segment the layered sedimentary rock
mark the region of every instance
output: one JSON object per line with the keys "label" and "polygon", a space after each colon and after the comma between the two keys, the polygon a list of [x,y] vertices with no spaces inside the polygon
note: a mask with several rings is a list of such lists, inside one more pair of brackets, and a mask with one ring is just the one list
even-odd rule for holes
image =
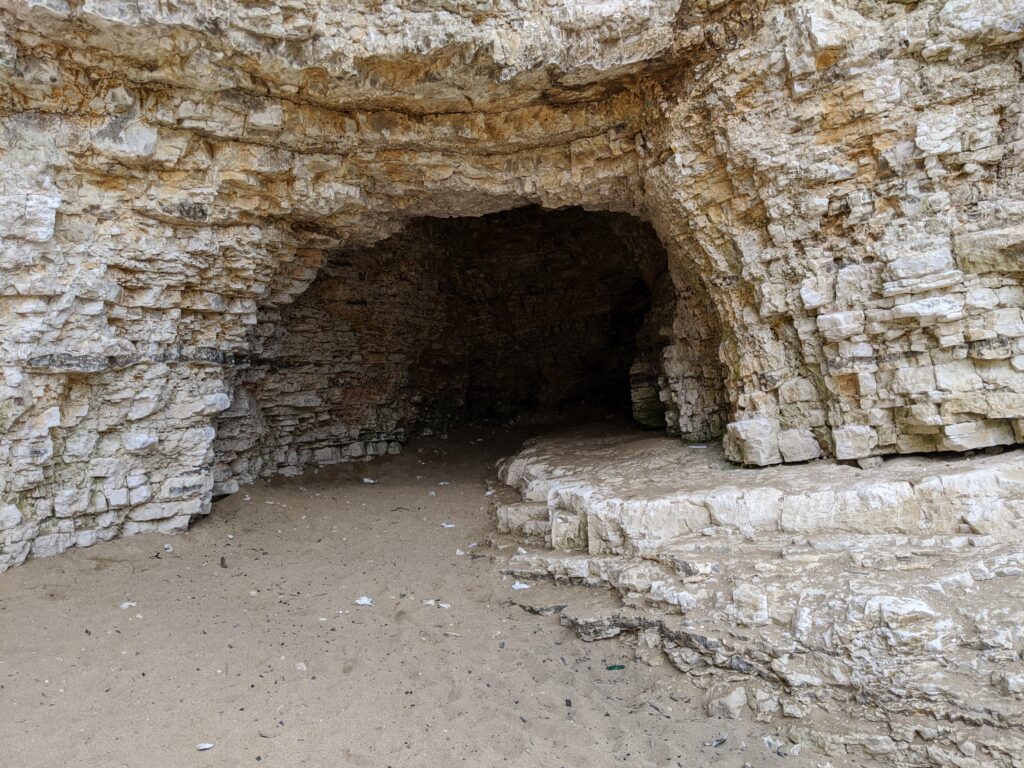
{"label": "layered sedimentary rock", "polygon": [[[652,290],[667,281],[665,254],[651,228],[624,214],[591,214],[575,209],[553,212],[530,208],[472,219],[418,219],[397,234],[370,247],[333,252],[313,284],[294,303],[262,316],[253,336],[252,358],[236,366],[233,404],[217,421],[215,492],[233,491],[241,481],[397,451],[408,435],[442,431],[467,419],[533,424],[570,413],[581,418],[630,409],[629,370],[636,353],[638,331],[654,300]],[[670,383],[660,362],[667,341],[651,340],[656,394]],[[670,294],[657,298],[667,312],[674,310]]]}
{"label": "layered sedimentary rock", "polygon": [[1019,450],[996,456],[899,457],[866,471],[832,462],[755,470],[730,466],[717,446],[686,446],[651,434],[593,429],[532,440],[502,466],[502,476],[522,497],[496,507],[500,528],[525,539],[505,568],[519,578],[546,578],[599,589],[563,588],[524,599],[535,610],[553,610],[586,641],[633,635],[637,660],[658,665],[665,658],[705,688],[708,715],[771,721],[793,739],[835,757],[918,766],[1018,766],[1024,750],[1024,607],[1024,544],[1024,456]]}
{"label": "layered sedimentary rock", "polygon": [[[208,509],[215,483],[231,484],[230,464],[259,436],[224,432],[231,447],[217,459],[217,431],[254,396],[243,383],[268,329],[330,267],[330,254],[373,246],[420,217],[476,216],[528,205],[627,213],[652,225],[666,252],[674,308],[641,330],[633,374],[639,418],[656,421],[660,401],[667,429],[691,440],[723,433],[729,459],[752,465],[984,448],[1019,442],[1024,418],[1022,120],[1024,8],[1018,0],[923,0],[661,1],[597,4],[244,2],[193,3],[38,0],[0,0],[0,502],[0,566],[139,530],[177,530]],[[333,424],[321,458],[337,459],[361,424]],[[392,445],[401,426],[384,423],[360,442]],[[263,463],[278,467],[291,460],[287,451]],[[242,479],[258,470],[243,460]]]}

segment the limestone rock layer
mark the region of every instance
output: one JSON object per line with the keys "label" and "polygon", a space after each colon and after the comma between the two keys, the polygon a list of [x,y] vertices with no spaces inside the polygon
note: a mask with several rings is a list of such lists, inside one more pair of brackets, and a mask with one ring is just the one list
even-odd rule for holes
{"label": "limestone rock layer", "polygon": [[[472,217],[528,206],[620,213],[649,224],[664,248],[667,283],[651,285],[653,318],[638,330],[632,376],[635,414],[687,439],[723,435],[728,457],[750,465],[978,449],[1021,442],[1024,423],[1024,178],[1023,3],[1019,0],[747,0],[423,3],[59,0],[0,1],[0,566],[135,531],[179,529],[209,509],[212,493],[260,472],[393,449],[404,427],[388,413],[354,423],[282,418],[278,401],[265,414],[251,380],[266,342],[294,331],[272,326],[332,272],[332,253],[361,253],[424,217]],[[335,383],[358,395],[358,372]],[[381,394],[369,387],[362,405],[370,409]],[[294,448],[263,439],[287,433]]]}
{"label": "limestone rock layer", "polygon": [[496,505],[499,527],[513,535],[505,572],[531,582],[524,606],[555,613],[586,642],[623,634],[641,664],[671,663],[703,688],[705,712],[714,717],[752,717],[845,765],[1019,767],[1024,750],[1024,659],[1019,652],[1024,635],[1024,551],[1020,538],[1024,454],[1019,450],[996,456],[899,457],[867,470],[842,465],[782,466],[753,470],[728,465],[717,446],[682,445],[663,436],[592,425],[587,429],[535,437],[502,465],[501,480],[516,488]]}

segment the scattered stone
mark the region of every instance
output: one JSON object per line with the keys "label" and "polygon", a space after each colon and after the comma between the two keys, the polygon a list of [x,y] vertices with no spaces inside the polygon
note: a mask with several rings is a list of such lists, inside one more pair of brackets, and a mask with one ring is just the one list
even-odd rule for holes
{"label": "scattered stone", "polygon": [[707,705],[707,712],[709,716],[736,719],[742,714],[746,707],[748,702],[746,691],[743,687],[739,686],[734,688],[724,695],[710,700]]}

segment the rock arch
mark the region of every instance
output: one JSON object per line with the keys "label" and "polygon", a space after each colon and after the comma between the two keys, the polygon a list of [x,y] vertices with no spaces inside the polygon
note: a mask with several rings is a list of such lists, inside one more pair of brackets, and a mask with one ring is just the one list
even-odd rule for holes
{"label": "rock arch", "polygon": [[249,335],[249,349],[231,373],[232,406],[217,419],[215,493],[230,492],[259,476],[297,472],[335,462],[396,452],[411,434],[442,430],[465,419],[546,420],[576,408],[614,407],[632,413],[638,422],[695,440],[719,437],[725,426],[725,398],[718,355],[718,326],[702,284],[692,276],[669,274],[666,252],[649,225],[627,214],[529,207],[477,217],[415,219],[393,236],[364,247],[327,251],[320,273],[292,303],[264,310]]}

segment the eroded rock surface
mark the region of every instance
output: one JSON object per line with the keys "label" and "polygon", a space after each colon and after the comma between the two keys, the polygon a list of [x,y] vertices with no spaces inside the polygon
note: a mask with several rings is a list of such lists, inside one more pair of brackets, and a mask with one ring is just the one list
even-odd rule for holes
{"label": "eroded rock surface", "polygon": [[[218,420],[252,403],[238,385],[272,322],[314,283],[332,253],[370,247],[421,217],[477,216],[527,205],[626,213],[650,223],[665,249],[674,305],[651,322],[634,364],[634,413],[690,440],[723,436],[730,460],[756,465],[803,461],[822,455],[858,461],[888,454],[970,450],[1019,442],[1024,408],[1021,145],[1024,141],[1021,1],[714,0],[592,4],[249,2],[192,3],[40,0],[0,0],[0,527],[0,566],[135,531],[180,529],[208,510],[212,493],[255,474],[249,460],[229,468],[250,435],[230,435],[231,450],[217,456]],[[365,454],[395,445],[402,425],[383,417],[376,425],[339,424],[313,460],[343,459],[356,436]],[[311,458],[284,450],[265,466]]]}
{"label": "eroded rock surface", "polygon": [[499,526],[526,539],[506,568],[520,578],[544,578],[610,590],[618,600],[594,600],[567,587],[557,598],[562,621],[587,641],[635,633],[638,657],[658,664],[663,654],[671,664],[704,682],[709,716],[745,716],[786,724],[792,738],[837,757],[855,755],[902,765],[1017,766],[1024,751],[1024,607],[1024,546],[1021,542],[1023,458],[1019,453],[949,460],[898,457],[866,471],[830,463],[752,470],[730,468],[718,450],[680,446],[668,439],[620,432],[595,436],[591,433],[536,440],[503,464],[502,478],[521,493],[523,500],[498,506]]}

